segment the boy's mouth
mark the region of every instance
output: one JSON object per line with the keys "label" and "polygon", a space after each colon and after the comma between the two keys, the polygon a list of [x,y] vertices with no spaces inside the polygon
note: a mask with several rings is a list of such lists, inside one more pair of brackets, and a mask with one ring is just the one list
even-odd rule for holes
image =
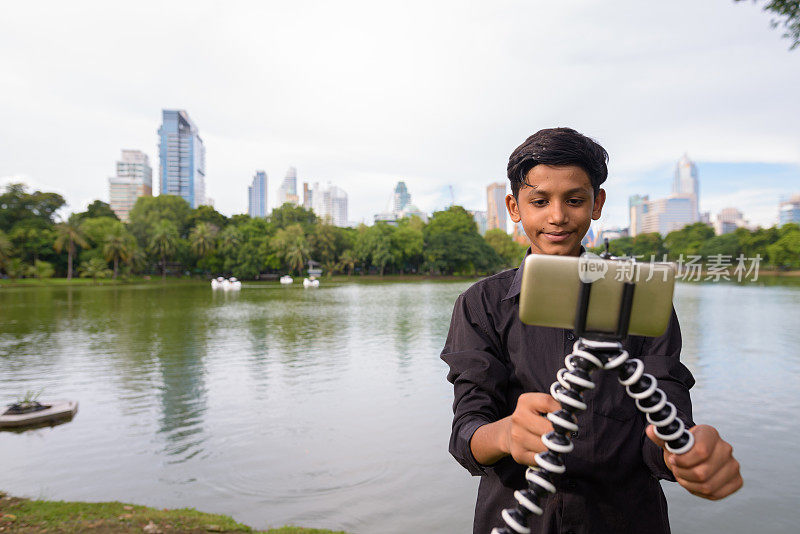
{"label": "boy's mouth", "polygon": [[553,243],[562,242],[568,238],[571,234],[571,232],[561,231],[563,232],[543,232],[542,235],[548,240]]}

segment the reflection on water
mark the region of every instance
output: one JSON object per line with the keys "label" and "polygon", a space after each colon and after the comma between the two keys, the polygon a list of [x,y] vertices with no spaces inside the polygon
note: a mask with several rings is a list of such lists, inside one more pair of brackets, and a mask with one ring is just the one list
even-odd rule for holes
{"label": "reflection on water", "polygon": [[[5,289],[0,294],[0,401],[9,401],[28,390],[44,390],[43,397],[78,399],[82,408],[73,423],[20,434],[0,433],[2,465],[3,489],[35,497],[90,500],[121,500],[166,507],[191,507],[228,514],[259,528],[289,523],[345,529],[352,532],[469,532],[477,482],[447,455],[452,393],[445,379],[446,366],[438,359],[455,298],[469,283],[325,283],[319,290],[250,284],[239,293],[213,292],[205,285]],[[692,532],[702,520],[705,531],[786,532],[800,493],[798,478],[787,468],[794,465],[793,421],[798,409],[800,287],[793,285],[680,284],[675,301],[685,339],[683,358],[698,380],[694,393],[696,421],[714,424],[735,446],[747,482],[743,491],[720,504],[701,501],[672,485],[667,486],[674,532]],[[772,436],[765,456],[764,432]]]}

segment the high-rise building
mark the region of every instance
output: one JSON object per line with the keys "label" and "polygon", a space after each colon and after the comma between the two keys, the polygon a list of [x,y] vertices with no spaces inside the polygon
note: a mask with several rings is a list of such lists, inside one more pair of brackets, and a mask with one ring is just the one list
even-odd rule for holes
{"label": "high-rise building", "polygon": [[679,230],[693,222],[691,216],[693,205],[689,197],[681,196],[670,196],[670,197],[648,201],[645,204],[646,209],[643,213],[641,224],[638,225],[637,234],[657,232],[664,236],[675,230]]}
{"label": "high-rise building", "polygon": [[713,226],[715,230],[716,235],[721,235],[734,232],[738,227],[747,227],[747,221],[743,219],[743,214],[737,209],[733,207],[729,207],[721,210],[717,216]]}
{"label": "high-rise building", "polygon": [[307,210],[312,209],[313,201],[313,190],[309,188],[309,182],[303,182],[303,207]]}
{"label": "high-rise building", "polygon": [[672,196],[688,197],[691,202],[691,207],[690,211],[691,219],[689,223],[698,222],[700,219],[698,206],[699,196],[699,185],[697,168],[694,162],[689,159],[687,154],[684,154],[677,164],[674,175],[672,187]]}
{"label": "high-rise building", "polygon": [[404,181],[399,181],[395,188],[393,198],[393,211],[396,213],[403,211],[411,202],[411,197]]}
{"label": "high-rise building", "polygon": [[374,222],[384,222],[395,225],[401,219],[415,216],[419,217],[422,221],[427,223],[428,219],[427,214],[411,203],[411,196],[407,189],[406,185],[403,181],[399,181],[393,191],[390,203],[391,207],[391,211],[382,212],[374,215]]}
{"label": "high-rise building", "polygon": [[487,230],[487,215],[486,211],[470,210],[469,212],[476,224],[479,234],[483,236]]}
{"label": "high-rise building", "polygon": [[152,170],[150,166],[148,156],[139,150],[122,150],[121,160],[116,163],[116,176],[109,178],[109,205],[121,221],[128,222],[130,211],[138,198],[142,196],[152,196]]}
{"label": "high-rise building", "polygon": [[649,195],[633,195],[629,197],[630,235],[634,236],[641,232],[640,228],[643,222],[644,215],[648,209]]}
{"label": "high-rise building", "polygon": [[205,192],[205,149],[197,127],[190,119],[187,112],[183,110],[162,110],[162,124],[158,131],[160,139],[159,152],[160,194],[165,195],[175,195],[184,198],[193,209],[206,203]]}
{"label": "high-rise building", "polygon": [[286,203],[297,205],[299,202],[299,198],[297,192],[297,172],[295,167],[289,167],[289,168],[281,185],[278,192],[278,206],[281,206]]}
{"label": "high-rise building", "polygon": [[329,224],[341,227],[348,226],[348,200],[347,193],[342,189],[329,184],[322,189],[317,182],[309,192],[312,202],[312,208],[318,218]]}
{"label": "high-rise building", "polygon": [[506,185],[503,181],[490,184],[487,188],[487,230],[499,228],[507,232],[506,221],[506,216],[507,212],[505,203],[506,191]]}
{"label": "high-rise building", "polygon": [[787,201],[781,202],[779,205],[779,225],[781,226],[788,223],[795,223],[800,224],[800,194],[795,194]]}
{"label": "high-rise building", "polygon": [[252,185],[248,186],[248,214],[252,217],[266,218],[268,210],[268,191],[268,178],[265,171],[259,170],[254,174]]}

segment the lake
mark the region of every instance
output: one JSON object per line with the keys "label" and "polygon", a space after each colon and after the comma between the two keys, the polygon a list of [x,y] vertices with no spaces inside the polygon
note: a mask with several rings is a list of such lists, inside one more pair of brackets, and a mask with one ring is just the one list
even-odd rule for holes
{"label": "lake", "polygon": [[[68,424],[21,433],[0,432],[0,489],[22,496],[61,500],[117,500],[161,507],[188,507],[229,515],[256,528],[289,524],[346,530],[353,533],[470,532],[477,483],[447,453],[452,397],[446,366],[439,358],[455,298],[473,282],[323,282],[319,289],[247,283],[239,294],[213,292],[207,284],[186,284],[0,289],[0,402],[7,403],[29,391],[42,391],[42,399],[79,399],[79,414]],[[677,285],[675,302],[684,338],[683,360],[698,380],[693,392],[696,422],[712,424],[733,444],[746,484],[738,494],[719,502],[700,501],[675,484],[664,483],[674,532],[778,533],[797,530],[800,478],[793,429],[800,406],[800,285],[706,283]]]}

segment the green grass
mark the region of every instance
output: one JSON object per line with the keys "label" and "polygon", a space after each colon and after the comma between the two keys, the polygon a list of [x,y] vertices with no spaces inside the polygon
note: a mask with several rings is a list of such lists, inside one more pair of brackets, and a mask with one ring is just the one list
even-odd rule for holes
{"label": "green grass", "polygon": [[257,531],[226,516],[201,512],[191,509],[160,510],[153,508],[116,502],[96,503],[28,500],[8,496],[0,491],[0,532],[39,533],[45,531],[49,533],[74,534],[86,532],[105,533],[142,533],[147,525],[152,524],[150,531],[173,534],[216,532],[245,532],[267,534],[347,534],[341,531],[335,531],[287,526],[265,531]]}

